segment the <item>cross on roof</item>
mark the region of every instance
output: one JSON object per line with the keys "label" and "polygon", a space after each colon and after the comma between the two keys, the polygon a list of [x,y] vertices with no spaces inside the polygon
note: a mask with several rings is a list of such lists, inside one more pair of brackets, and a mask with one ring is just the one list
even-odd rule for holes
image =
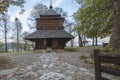
{"label": "cross on roof", "polygon": [[50,4],[52,5],[52,0],[50,0]]}
{"label": "cross on roof", "polygon": [[52,4],[52,0],[50,0],[50,4],[49,8],[52,9],[53,8]]}

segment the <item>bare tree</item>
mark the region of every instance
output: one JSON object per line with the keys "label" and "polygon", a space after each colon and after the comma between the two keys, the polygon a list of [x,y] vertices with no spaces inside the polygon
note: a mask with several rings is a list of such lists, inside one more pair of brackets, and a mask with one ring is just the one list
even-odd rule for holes
{"label": "bare tree", "polygon": [[16,38],[17,36],[17,51],[19,52],[20,47],[20,43],[19,38],[20,40],[20,34],[22,30],[22,25],[18,18],[15,18],[15,25],[16,29],[15,27],[17,35]]}
{"label": "bare tree", "polygon": [[[24,39],[24,44],[25,42],[24,49],[25,50],[27,50],[28,41]],[[24,31],[22,35],[23,35],[23,37],[27,36],[29,33],[30,32]]]}
{"label": "bare tree", "polygon": [[44,5],[40,3],[39,3],[37,4],[33,7],[33,8],[29,17],[28,16],[28,20],[30,21],[28,24],[28,25],[30,28],[35,29],[36,23],[35,19],[41,17],[39,16],[43,13],[47,10],[48,10],[47,6]]}
{"label": "bare tree", "polygon": [[9,15],[8,17],[7,13],[3,13],[5,14],[1,14],[0,17],[0,23],[1,27],[0,28],[2,29],[0,29],[3,34],[4,34],[5,46],[5,52],[8,52],[7,41],[7,34],[9,30],[8,28],[11,28],[8,26],[9,22]]}
{"label": "bare tree", "polygon": [[[48,7],[40,3],[38,3],[38,4],[34,6],[32,11],[31,12],[30,17],[29,15],[28,20],[31,22],[27,24],[30,26],[29,27],[33,29],[35,29],[36,23],[35,19],[40,17],[41,14],[48,10]],[[53,9],[63,17],[66,18],[65,20],[65,24],[67,22],[67,12],[66,12],[61,8],[57,7]]]}
{"label": "bare tree", "polygon": [[[67,20],[67,22],[65,24],[65,30],[70,33],[72,34],[73,32],[74,34],[73,29],[75,26],[75,24],[69,20]],[[73,38],[70,42],[71,44],[71,49],[73,46],[74,40]]]}
{"label": "bare tree", "polygon": [[53,9],[63,17],[66,18],[68,17],[67,12],[66,12],[62,9],[63,8],[57,7]]}

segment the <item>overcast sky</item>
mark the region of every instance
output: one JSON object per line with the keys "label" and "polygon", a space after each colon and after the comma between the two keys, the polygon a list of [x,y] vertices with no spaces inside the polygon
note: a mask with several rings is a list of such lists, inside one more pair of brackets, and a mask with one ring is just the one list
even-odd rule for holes
{"label": "overcast sky", "polygon": [[[26,0],[26,3],[24,8],[25,10],[24,14],[20,15],[19,14],[20,8],[11,6],[8,11],[8,13],[10,16],[10,20],[13,22],[16,16],[17,17],[18,17],[22,23],[23,27],[23,31],[28,31],[29,29],[27,23],[27,18],[28,18],[33,7],[35,5],[39,3],[41,3],[47,6],[48,8],[50,4],[50,0]],[[77,11],[78,7],[78,6],[75,2],[75,0],[53,0],[52,2],[54,3],[52,3],[54,8],[57,7],[63,8],[63,10],[67,12],[67,13],[70,18],[72,14]]]}

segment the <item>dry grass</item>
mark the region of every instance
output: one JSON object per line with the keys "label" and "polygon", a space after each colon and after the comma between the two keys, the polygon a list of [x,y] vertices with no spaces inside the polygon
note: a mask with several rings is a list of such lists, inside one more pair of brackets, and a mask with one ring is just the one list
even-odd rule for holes
{"label": "dry grass", "polygon": [[9,69],[15,67],[15,63],[10,60],[9,57],[4,57],[6,56],[2,57],[4,56],[1,57],[0,55],[0,70],[7,69]]}
{"label": "dry grass", "polygon": [[[34,62],[38,61],[39,57],[40,57],[41,53],[27,52],[22,52],[20,53],[0,53],[0,70],[3,69],[7,69],[12,68],[16,66],[18,66],[22,67],[32,64],[32,62]],[[83,47],[81,48],[76,48],[78,49],[77,52],[68,52],[64,51],[66,52],[57,53],[57,54],[61,59],[62,60],[66,62],[77,66],[86,67],[86,64],[84,63],[80,60],[80,56],[84,55],[88,56],[91,52],[92,53],[94,48],[97,48],[95,47]]]}

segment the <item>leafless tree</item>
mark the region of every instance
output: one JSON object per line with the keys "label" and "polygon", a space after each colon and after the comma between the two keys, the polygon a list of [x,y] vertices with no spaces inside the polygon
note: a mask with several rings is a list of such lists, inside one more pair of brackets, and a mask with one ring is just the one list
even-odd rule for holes
{"label": "leafless tree", "polygon": [[5,14],[1,14],[0,17],[0,25],[1,27],[0,28],[1,34],[5,35],[0,37],[4,37],[4,38],[5,42],[4,40],[5,44],[5,52],[8,52],[7,41],[8,34],[7,36],[7,34],[10,29],[9,22],[9,17],[7,13],[3,13]]}
{"label": "leafless tree", "polygon": [[33,29],[35,29],[36,23],[35,19],[40,17],[40,14],[44,13],[47,9],[48,10],[47,6],[44,5],[40,3],[39,3],[35,5],[32,10],[29,17],[28,16],[29,23],[28,21],[28,26]]}
{"label": "leafless tree", "polygon": [[22,25],[18,18],[15,18],[15,29],[14,30],[16,31],[17,35],[16,34],[17,40],[17,51],[19,52],[20,47],[20,43],[19,38],[20,40],[20,34],[22,30]]}

